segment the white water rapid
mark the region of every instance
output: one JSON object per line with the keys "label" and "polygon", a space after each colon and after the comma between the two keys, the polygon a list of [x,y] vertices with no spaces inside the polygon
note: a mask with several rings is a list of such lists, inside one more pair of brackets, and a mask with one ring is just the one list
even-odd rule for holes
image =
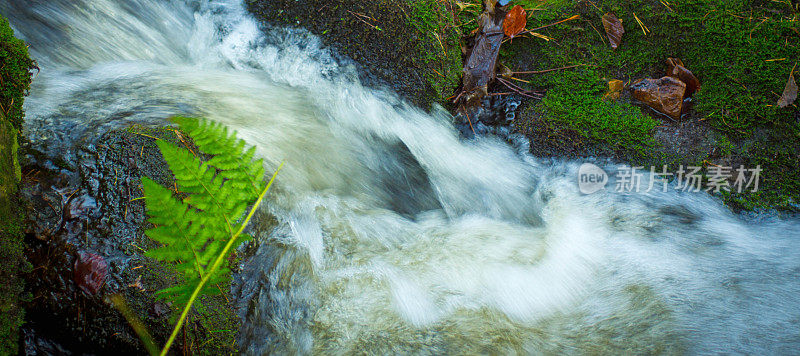
{"label": "white water rapid", "polygon": [[334,60],[317,38],[299,30],[261,29],[238,0],[1,0],[0,12],[9,18],[17,34],[27,41],[41,68],[26,103],[26,132],[35,146],[70,156],[75,142],[130,123],[161,123],[174,114],[202,116],[229,125],[258,150],[271,172],[284,160],[286,164],[266,205],[279,222],[274,231],[259,237],[260,245],[239,276],[240,314],[244,322],[238,341],[243,354],[556,354],[699,353],[792,354],[800,349],[800,222],[765,218],[751,220],[732,214],[718,201],[702,193],[654,192],[629,195],[605,192],[581,196],[575,183],[579,162],[541,160],[495,137],[461,140],[445,112],[429,114],[404,103],[393,93],[362,87],[353,66]]}

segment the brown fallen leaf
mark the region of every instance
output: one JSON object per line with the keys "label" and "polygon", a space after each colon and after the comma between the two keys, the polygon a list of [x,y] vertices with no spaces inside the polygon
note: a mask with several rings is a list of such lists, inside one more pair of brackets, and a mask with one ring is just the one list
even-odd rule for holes
{"label": "brown fallen leaf", "polygon": [[527,15],[525,10],[520,5],[516,5],[507,13],[503,23],[503,30],[505,35],[512,38],[524,30],[527,22]]}
{"label": "brown fallen leaf", "polygon": [[667,58],[667,75],[678,79],[686,84],[686,88],[685,97],[690,97],[701,88],[700,82],[692,72],[686,68],[681,60],[677,58]]}
{"label": "brown fallen leaf", "polygon": [[684,66],[684,64],[680,58],[673,58],[671,57],[666,60],[666,62],[668,67],[667,72],[671,71],[673,67],[677,65]]}
{"label": "brown fallen leaf", "polygon": [[798,93],[798,88],[792,71],[787,82],[784,90],[780,98],[777,103],[780,108],[784,108],[792,104],[797,99]]}
{"label": "brown fallen leaf", "polygon": [[618,47],[621,42],[622,37],[625,32],[623,25],[621,20],[611,13],[607,13],[602,16],[602,20],[607,36],[609,39],[611,47],[615,49]]}
{"label": "brown fallen leaf", "polygon": [[497,13],[486,10],[481,15],[479,20],[478,33],[475,40],[475,44],[468,54],[462,70],[462,92],[455,98],[454,102],[461,100],[468,107],[477,107],[480,103],[480,99],[488,93],[488,84],[494,80],[496,75],[495,70],[503,35],[503,27],[504,17]]}
{"label": "brown fallen leaf", "polygon": [[620,94],[624,86],[624,84],[621,80],[613,79],[608,82],[608,92],[604,95],[604,99],[613,100],[617,100],[620,96]]}

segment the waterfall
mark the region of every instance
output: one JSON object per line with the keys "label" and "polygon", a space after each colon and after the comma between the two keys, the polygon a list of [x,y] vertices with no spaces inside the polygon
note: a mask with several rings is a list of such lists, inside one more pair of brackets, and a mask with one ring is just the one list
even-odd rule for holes
{"label": "waterfall", "polygon": [[362,86],[353,65],[335,59],[316,37],[300,30],[261,28],[237,0],[14,0],[0,3],[0,13],[9,18],[17,34],[27,41],[41,68],[26,102],[26,134],[35,148],[70,158],[75,143],[132,123],[161,123],[175,114],[201,116],[229,125],[258,150],[269,171],[286,162],[265,208],[279,220],[276,226],[257,238],[260,244],[237,278],[242,327],[238,340],[243,353],[368,354],[517,353],[716,353],[783,354],[796,352],[800,344],[800,221],[772,218],[750,219],[731,213],[718,200],[703,193],[661,192],[580,194],[576,183],[580,162],[536,159],[526,149],[491,136],[463,141],[442,109],[429,114],[405,103],[392,92]]}

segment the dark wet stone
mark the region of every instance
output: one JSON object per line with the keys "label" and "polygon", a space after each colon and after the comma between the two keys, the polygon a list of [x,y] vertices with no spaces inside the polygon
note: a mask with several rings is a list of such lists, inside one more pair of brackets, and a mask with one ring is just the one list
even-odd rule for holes
{"label": "dark wet stone", "polygon": [[66,219],[74,219],[82,217],[88,217],[91,213],[97,209],[97,202],[91,197],[87,195],[83,195],[75,199],[72,199],[66,212]]}
{"label": "dark wet stone", "polygon": [[[332,47],[335,53],[340,54],[358,63],[360,81],[371,87],[388,87],[416,105],[426,109],[436,102],[450,96],[457,85],[457,75],[440,94],[427,78],[440,78],[439,74],[432,70],[421,54],[421,48],[439,49],[439,44],[432,43],[412,25],[409,16],[414,11],[408,2],[343,0],[335,2],[324,0],[252,0],[246,2],[249,10],[259,19],[270,24],[303,28],[321,37],[325,45]],[[447,40],[456,29],[448,28],[446,34],[440,34],[447,51],[459,51],[458,42]],[[367,24],[355,14],[363,14],[375,20],[373,24],[379,26],[380,30]],[[441,73],[442,68],[437,64],[434,69]]]}
{"label": "dark wet stone", "polygon": [[[143,233],[147,227],[144,200],[134,200],[142,195],[140,184],[142,176],[147,176],[164,185],[170,185],[173,179],[152,138],[121,130],[109,132],[96,138],[77,143],[73,154],[63,154],[65,164],[56,164],[57,158],[28,147],[23,171],[27,172],[21,191],[23,207],[26,211],[25,255],[33,268],[26,276],[26,292],[32,296],[26,304],[25,335],[23,349],[27,354],[145,354],[141,342],[122,315],[104,299],[106,295],[117,293],[122,294],[131,309],[144,323],[160,345],[171,330],[170,315],[172,307],[156,300],[155,292],[174,283],[174,277],[165,266],[143,256],[144,251],[156,246]],[[208,333],[196,318],[190,323],[189,338],[208,339]],[[184,349],[182,339],[174,347],[177,353]]]}

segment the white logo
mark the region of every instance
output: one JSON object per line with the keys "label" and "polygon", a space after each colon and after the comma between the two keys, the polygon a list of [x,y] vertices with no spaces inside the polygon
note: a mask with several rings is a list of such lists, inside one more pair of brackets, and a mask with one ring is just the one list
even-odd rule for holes
{"label": "white logo", "polygon": [[606,172],[598,166],[591,163],[585,163],[580,166],[578,173],[578,186],[581,193],[586,194],[591,194],[603,189],[604,189],[609,180]]}

